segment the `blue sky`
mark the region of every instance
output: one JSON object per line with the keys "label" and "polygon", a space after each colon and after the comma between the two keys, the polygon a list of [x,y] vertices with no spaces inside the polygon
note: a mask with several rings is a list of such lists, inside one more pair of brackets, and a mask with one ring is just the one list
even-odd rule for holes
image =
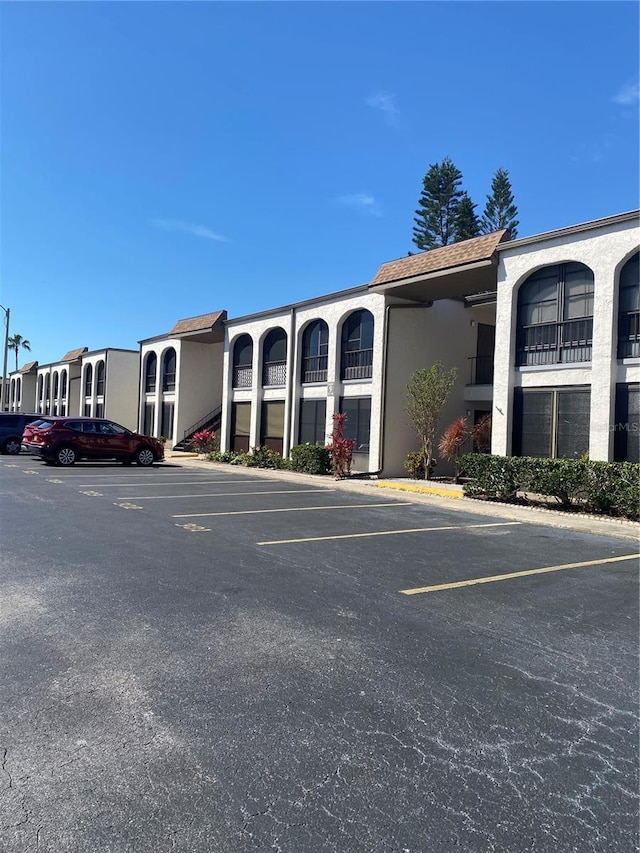
{"label": "blue sky", "polygon": [[56,361],[70,348],[137,347],[137,340],[167,332],[178,319],[224,308],[233,317],[368,282],[382,263],[410,251],[414,212],[428,165],[450,156],[463,173],[464,185],[482,212],[495,168],[508,168],[519,211],[519,237],[638,208],[638,4],[617,2],[91,3],[2,3],[1,14],[0,302],[11,309],[11,331],[29,339],[33,349],[19,360]]}

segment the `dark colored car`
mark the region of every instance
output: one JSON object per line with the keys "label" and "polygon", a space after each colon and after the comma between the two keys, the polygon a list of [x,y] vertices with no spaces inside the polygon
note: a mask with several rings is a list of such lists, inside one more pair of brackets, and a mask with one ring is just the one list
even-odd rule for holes
{"label": "dark colored car", "polygon": [[29,413],[7,412],[0,413],[0,453],[14,455],[20,453],[21,448],[23,431],[27,425],[36,420],[42,418],[42,414]]}
{"label": "dark colored car", "polygon": [[49,421],[39,425],[34,431],[26,447],[30,452],[42,458],[46,463],[69,466],[82,459],[115,459],[129,465],[134,461],[139,465],[148,466],[164,458],[164,445],[155,438],[135,433],[112,421],[98,418],[68,417]]}

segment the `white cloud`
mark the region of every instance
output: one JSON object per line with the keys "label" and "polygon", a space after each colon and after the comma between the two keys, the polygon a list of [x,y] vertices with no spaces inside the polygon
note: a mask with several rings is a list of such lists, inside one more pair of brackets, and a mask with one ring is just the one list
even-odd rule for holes
{"label": "white cloud", "polygon": [[337,198],[337,202],[342,205],[354,208],[373,216],[381,216],[381,210],[373,195],[366,193],[356,193],[343,195]]}
{"label": "white cloud", "polygon": [[636,82],[629,82],[622,86],[613,99],[615,103],[625,106],[629,106],[638,103],[640,99],[640,83]]}
{"label": "white cloud", "polygon": [[382,112],[385,116],[387,120],[393,123],[399,114],[399,111],[395,103],[395,96],[389,93],[380,91],[369,96],[366,101],[367,105]]}
{"label": "white cloud", "polygon": [[205,226],[186,222],[180,220],[164,219],[157,218],[152,220],[152,224],[156,227],[161,229],[180,232],[203,238],[220,242],[230,242],[228,238],[216,232]]}

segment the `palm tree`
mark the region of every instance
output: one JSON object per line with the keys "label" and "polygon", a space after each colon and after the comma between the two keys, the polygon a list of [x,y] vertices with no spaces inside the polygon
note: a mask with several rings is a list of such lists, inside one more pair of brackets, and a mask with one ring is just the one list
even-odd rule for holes
{"label": "palm tree", "polygon": [[21,348],[30,352],[31,349],[29,341],[25,339],[19,334],[15,334],[8,338],[8,349],[15,351],[16,371],[18,370],[18,355]]}

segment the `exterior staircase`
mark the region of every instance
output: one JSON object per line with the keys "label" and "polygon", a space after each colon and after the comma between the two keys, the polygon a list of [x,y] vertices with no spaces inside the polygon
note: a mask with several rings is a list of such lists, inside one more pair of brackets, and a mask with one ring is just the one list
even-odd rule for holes
{"label": "exterior staircase", "polygon": [[205,429],[213,429],[218,434],[220,429],[221,421],[222,406],[220,405],[184,431],[183,438],[174,445],[173,450],[184,451],[190,451],[190,440],[196,432]]}

